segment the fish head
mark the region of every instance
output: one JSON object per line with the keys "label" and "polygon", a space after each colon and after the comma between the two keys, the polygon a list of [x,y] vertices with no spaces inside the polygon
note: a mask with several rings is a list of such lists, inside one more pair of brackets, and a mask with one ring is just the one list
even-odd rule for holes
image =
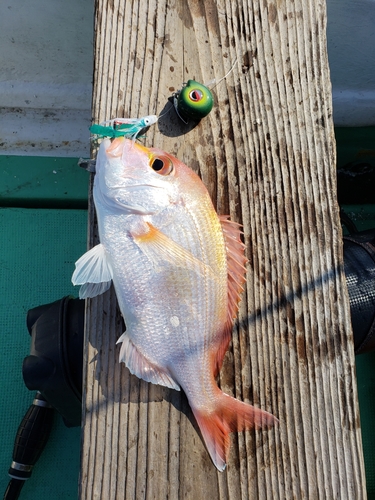
{"label": "fish head", "polygon": [[157,148],[147,148],[131,140],[121,137],[111,141],[107,139],[102,142],[99,150],[96,168],[96,176],[94,190],[94,196],[99,197],[112,207],[117,206],[119,210],[126,211],[130,214],[147,215],[157,214],[178,204],[184,204],[185,195],[189,191],[189,187],[198,189],[202,184],[197,175],[175,157]]}

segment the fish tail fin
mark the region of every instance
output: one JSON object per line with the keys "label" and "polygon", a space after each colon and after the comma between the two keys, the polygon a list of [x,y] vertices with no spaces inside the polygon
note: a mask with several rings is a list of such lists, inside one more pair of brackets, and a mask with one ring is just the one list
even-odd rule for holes
{"label": "fish tail fin", "polygon": [[202,410],[193,409],[193,411],[212,461],[219,471],[225,470],[230,444],[230,440],[229,433],[252,429],[259,429],[270,428],[278,423],[278,419],[269,413],[253,406],[242,402],[220,391],[218,395],[215,411],[209,412]]}

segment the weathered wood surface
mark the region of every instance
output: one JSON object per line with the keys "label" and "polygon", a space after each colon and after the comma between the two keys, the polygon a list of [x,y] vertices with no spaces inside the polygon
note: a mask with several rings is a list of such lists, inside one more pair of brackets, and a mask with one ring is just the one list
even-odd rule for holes
{"label": "weathered wood surface", "polygon": [[[242,300],[239,320],[219,378],[224,391],[274,413],[280,420],[280,428],[270,431],[233,434],[229,465],[224,473],[217,472],[207,454],[183,394],[138,380],[118,363],[119,346],[114,345],[123,328],[113,290],[88,302],[86,325],[84,412],[80,499],[172,499],[360,499],[366,496],[348,298],[343,274],[341,233],[336,198],[335,152],[330,83],[326,49],[324,0],[248,0],[142,0],[135,2],[120,0],[97,0],[93,113],[94,123],[118,116],[141,116],[168,110],[168,97],[191,77],[203,83],[224,75],[238,58],[232,73],[214,89],[216,107],[194,130],[185,131],[171,109],[148,133],[144,143],[172,152],[201,175],[219,212],[243,223],[249,263],[247,287]],[[94,215],[91,211],[90,246],[96,241]]]}

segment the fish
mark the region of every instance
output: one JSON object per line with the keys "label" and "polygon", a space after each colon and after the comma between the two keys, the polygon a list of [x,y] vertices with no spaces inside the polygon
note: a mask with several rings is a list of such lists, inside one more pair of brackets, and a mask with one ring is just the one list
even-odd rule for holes
{"label": "fish", "polygon": [[93,297],[107,290],[113,282],[119,306],[126,325],[126,330],[117,341],[121,346],[118,360],[125,363],[130,372],[143,380],[185,392],[212,461],[219,471],[224,471],[229,455],[230,433],[252,429],[270,428],[278,422],[277,418],[267,412],[227,395],[219,388],[216,380],[232,335],[233,322],[237,315],[241,293],[245,284],[246,262],[241,227],[227,216],[219,216],[216,212],[206,187],[195,172],[172,155],[156,148],[148,148],[123,137],[112,140],[106,139],[101,143],[97,158],[93,194],[97,216],[100,243],[91,249],[78,260],[72,278],[73,285],[81,285],[80,298]]}

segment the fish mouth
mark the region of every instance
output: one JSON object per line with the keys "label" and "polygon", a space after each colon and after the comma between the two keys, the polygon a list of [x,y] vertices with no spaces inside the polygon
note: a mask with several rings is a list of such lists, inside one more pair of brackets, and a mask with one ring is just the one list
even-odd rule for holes
{"label": "fish mouth", "polygon": [[139,184],[133,184],[120,187],[114,187],[114,189],[124,189],[129,190],[143,188],[149,188],[147,187],[153,188],[164,189],[164,187],[149,183],[143,183]]}

